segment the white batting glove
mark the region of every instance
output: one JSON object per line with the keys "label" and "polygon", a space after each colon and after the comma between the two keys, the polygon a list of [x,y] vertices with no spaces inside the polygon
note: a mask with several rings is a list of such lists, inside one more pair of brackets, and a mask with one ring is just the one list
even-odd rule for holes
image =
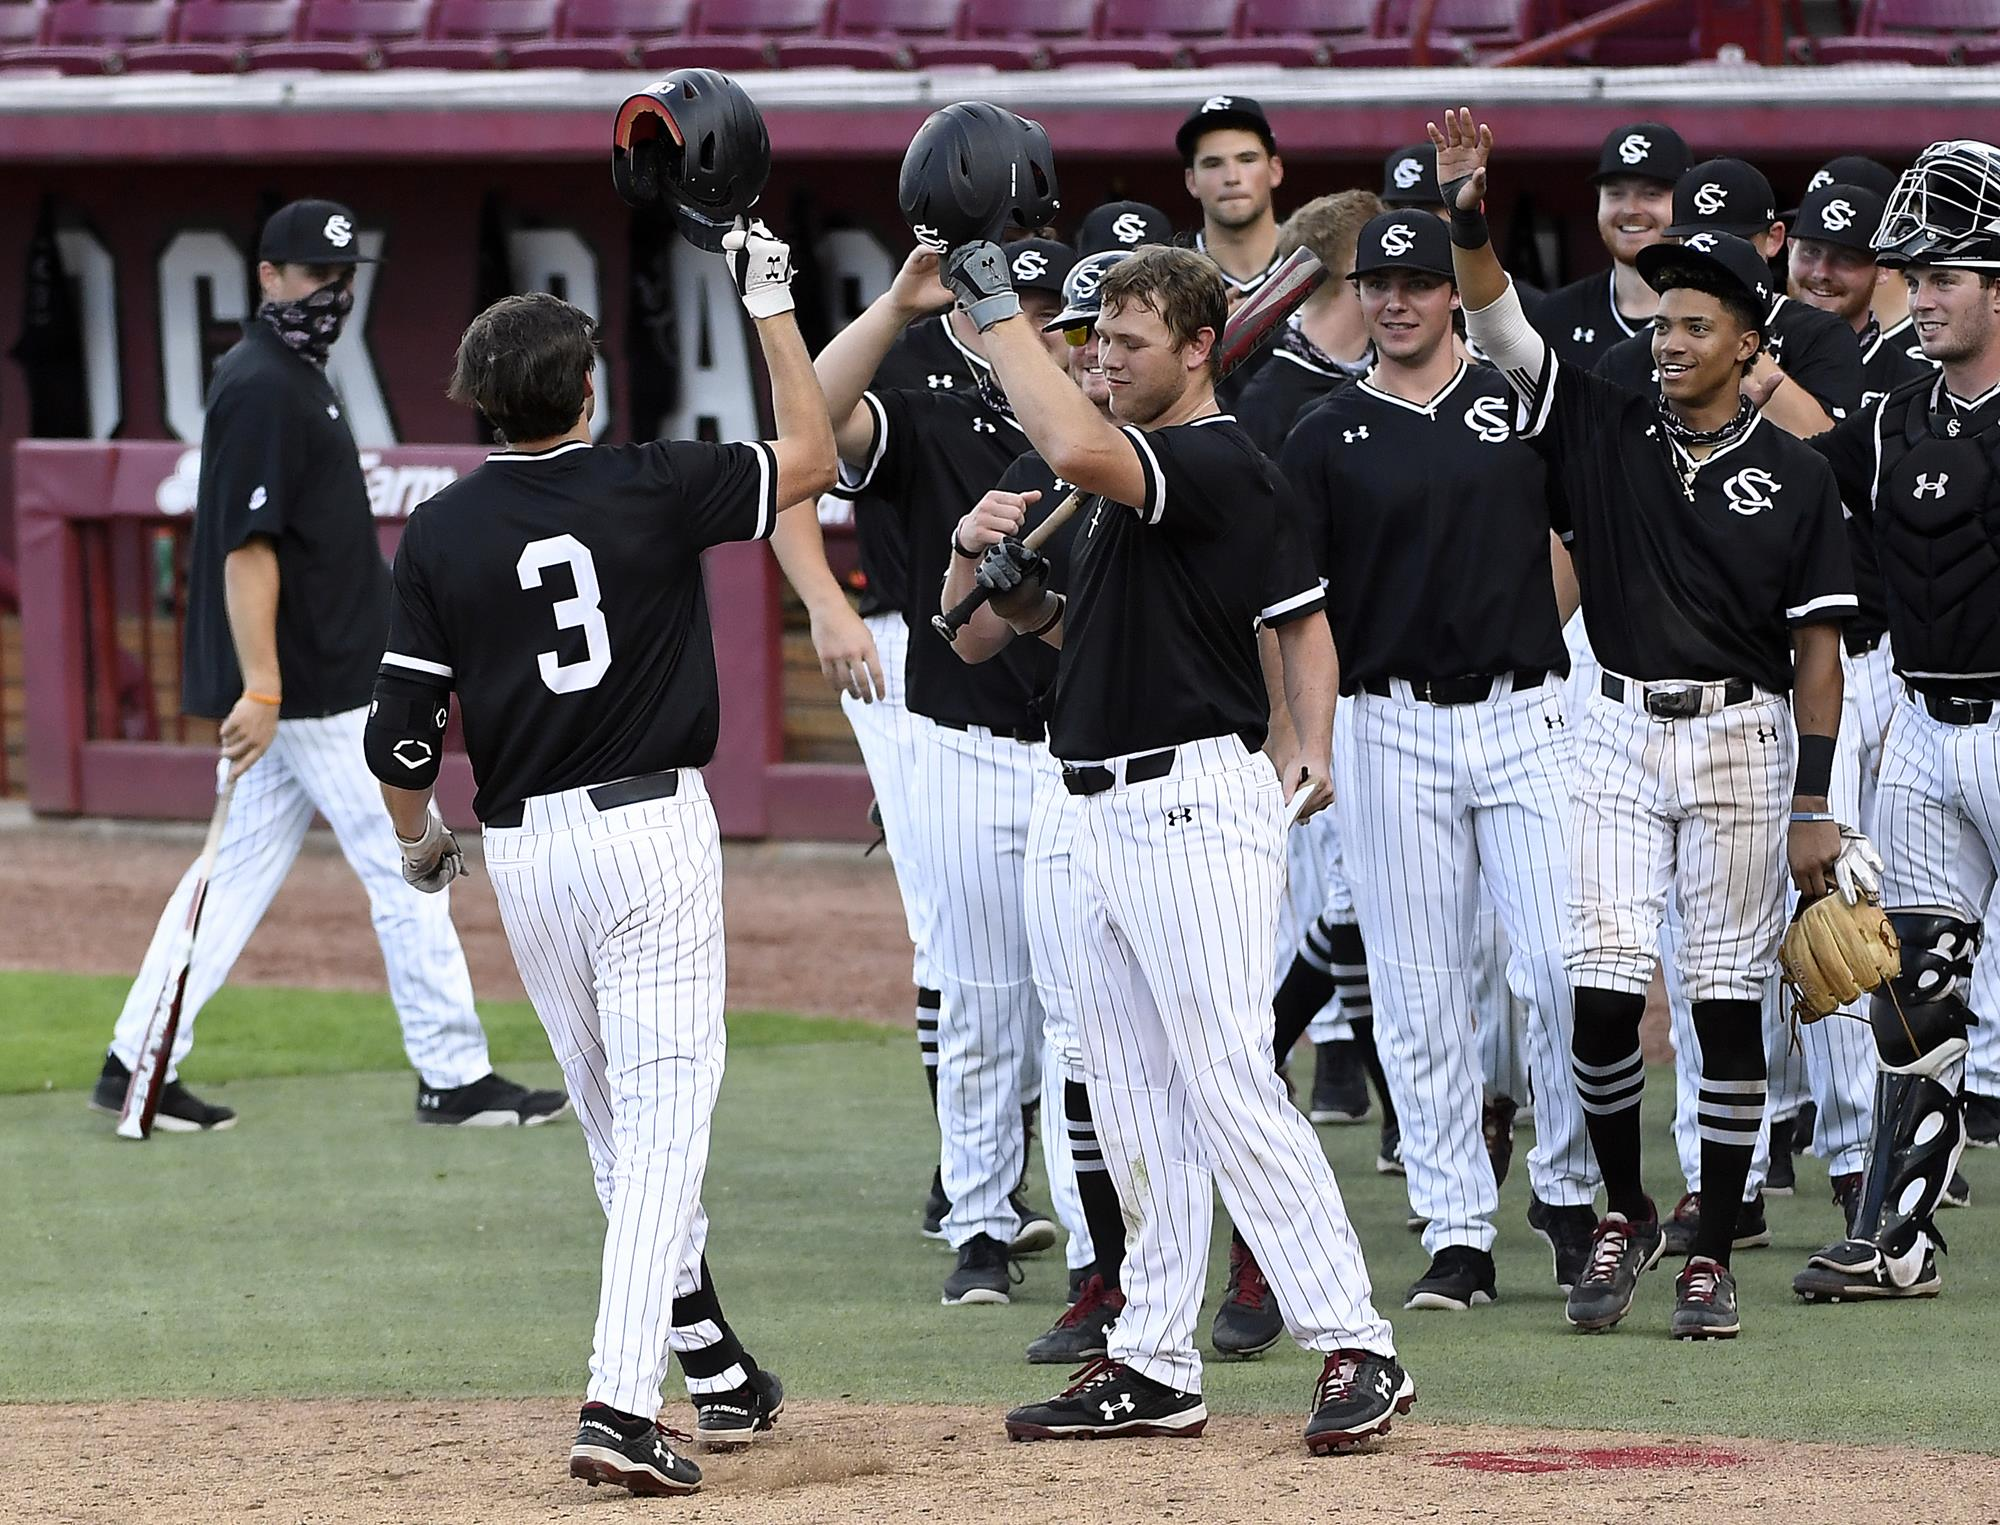
{"label": "white batting glove", "polygon": [[736,227],[723,238],[726,260],[747,312],[754,318],[768,318],[795,310],[791,286],[793,271],[790,246],[773,234],[761,220],[738,219]]}
{"label": "white batting glove", "polygon": [[1879,900],[1884,862],[1865,834],[1855,828],[1843,826],[1841,830],[1841,849],[1833,867],[1835,882],[1844,902],[1852,905],[1863,895]]}
{"label": "white batting glove", "polygon": [[436,893],[466,871],[463,854],[454,836],[435,813],[428,813],[423,834],[413,842],[396,835],[402,858],[402,874],[408,884],[425,893]]}

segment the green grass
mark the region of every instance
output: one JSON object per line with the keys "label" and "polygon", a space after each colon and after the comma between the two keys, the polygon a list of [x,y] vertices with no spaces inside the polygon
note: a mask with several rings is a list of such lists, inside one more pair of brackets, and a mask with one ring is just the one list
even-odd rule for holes
{"label": "green grass", "polygon": [[[390,1017],[376,998],[238,991],[207,1012],[189,1078],[243,1113],[235,1132],[127,1146],[81,1104],[118,982],[0,975],[0,1079],[22,1091],[16,1057],[30,1054],[56,1091],[0,1097],[0,1194],[8,1204],[0,1244],[0,1400],[339,1395],[573,1395],[580,1388],[592,1321],[602,1228],[576,1127],[464,1134],[414,1127]],[[1522,1224],[1527,1185],[1518,1172],[1503,1194],[1499,1305],[1467,1315],[1393,1313],[1404,1357],[1420,1384],[1419,1418],[2000,1449],[1992,1312],[2000,1289],[2000,1158],[1977,1151],[1966,1160],[1976,1206],[1947,1216],[1946,1296],[1933,1303],[1806,1309],[1788,1296],[1789,1275],[1836,1226],[1818,1163],[1802,1162],[1800,1196],[1769,1205],[1778,1247],[1739,1255],[1747,1335],[1733,1344],[1682,1347],[1664,1337],[1670,1279],[1649,1276],[1636,1315],[1615,1335],[1589,1339],[1565,1331],[1545,1252]],[[853,1024],[732,1017],[733,1057],[718,1112],[706,1200],[714,1225],[710,1257],[733,1322],[801,1396],[997,1405],[1040,1394],[1064,1373],[1026,1367],[1018,1353],[1060,1311],[1060,1258],[1034,1259],[1011,1307],[945,1310],[936,1301],[949,1254],[914,1233],[935,1134],[908,1040]],[[1394,1308],[1425,1257],[1403,1225],[1402,1183],[1372,1171],[1372,1128],[1324,1129],[1384,1304]],[[1300,1411],[1317,1363],[1288,1345],[1258,1363],[1209,1365],[1209,1401],[1220,1411]],[[514,1011],[486,1009],[501,1062],[525,1080],[552,1082],[555,1072]],[[1670,1170],[1661,1106],[1651,1105],[1653,1179],[1665,1194]],[[360,1053],[382,1073],[340,1073]]]}

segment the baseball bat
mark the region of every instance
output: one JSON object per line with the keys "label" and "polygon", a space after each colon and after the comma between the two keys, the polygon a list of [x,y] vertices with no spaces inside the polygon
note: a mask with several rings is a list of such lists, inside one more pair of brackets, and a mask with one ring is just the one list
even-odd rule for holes
{"label": "baseball bat", "polygon": [[170,948],[167,973],[143,1040],[137,1065],[131,1075],[116,1131],[118,1137],[142,1141],[149,1139],[178,1029],[196,933],[235,786],[229,759],[221,758],[216,768],[216,801],[202,850],[197,860],[187,912]]}
{"label": "baseball bat", "polygon": [[[1259,288],[1228,317],[1220,341],[1218,380],[1225,377],[1275,336],[1284,322],[1319,288],[1328,275],[1323,263],[1308,249],[1301,246],[1283,261]],[[992,596],[986,588],[975,586],[955,607],[932,617],[933,628],[950,642]],[[1037,551],[1076,513],[1086,495],[1080,488],[1067,494],[1047,516],[1023,537],[1024,546]]]}

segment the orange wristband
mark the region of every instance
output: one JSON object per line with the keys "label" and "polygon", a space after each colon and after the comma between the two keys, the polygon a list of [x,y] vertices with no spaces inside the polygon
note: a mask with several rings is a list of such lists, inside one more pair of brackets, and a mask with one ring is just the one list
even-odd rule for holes
{"label": "orange wristband", "polygon": [[282,701],[281,697],[266,694],[246,689],[241,697],[255,702],[273,707],[281,707]]}

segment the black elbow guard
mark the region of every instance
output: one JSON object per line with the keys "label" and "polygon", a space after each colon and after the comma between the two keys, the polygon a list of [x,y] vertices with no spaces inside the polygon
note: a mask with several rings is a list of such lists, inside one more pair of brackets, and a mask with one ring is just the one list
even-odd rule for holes
{"label": "black elbow guard", "polygon": [[379,675],[364,732],[364,754],[371,773],[381,782],[402,789],[419,790],[433,786],[439,771],[443,736],[448,716],[448,693],[401,676]]}

